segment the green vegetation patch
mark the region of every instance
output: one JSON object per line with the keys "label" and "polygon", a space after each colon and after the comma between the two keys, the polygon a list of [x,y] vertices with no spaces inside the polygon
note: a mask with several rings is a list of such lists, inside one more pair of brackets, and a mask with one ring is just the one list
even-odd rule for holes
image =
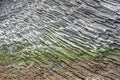
{"label": "green vegetation patch", "polygon": [[[28,41],[24,42],[15,42],[10,44],[2,45],[0,48],[0,63],[3,63],[9,65],[16,64],[20,65],[24,65],[28,63],[40,63],[48,65],[55,65],[56,61],[58,63],[65,62],[63,63],[68,63],[73,61],[88,60],[102,60],[113,59],[119,61],[120,59],[120,50],[118,49],[114,49],[102,47],[95,49],[94,49],[91,47],[86,47],[86,45],[78,44],[75,43],[70,40],[64,38],[60,36],[56,33],[57,34],[53,34],[52,32],[46,31],[49,32],[49,36],[47,32],[45,36],[44,34],[44,37],[40,37],[38,41],[39,41],[37,45],[39,45],[42,47],[34,47],[37,46],[33,43],[31,42],[30,44]],[[47,30],[49,30],[48,28]]]}
{"label": "green vegetation patch", "polygon": [[[12,44],[8,45],[5,45],[0,47],[1,51],[0,52],[0,62],[8,65],[13,64],[25,65],[25,64],[30,62],[35,63],[40,63],[48,65],[51,64],[49,65],[53,65],[56,63],[54,62],[59,62],[59,63],[63,62],[68,63],[72,61],[79,60],[98,60],[111,59],[118,60],[116,61],[120,60],[120,50],[116,49],[111,49],[107,48],[101,49],[97,49],[93,51],[89,49],[84,47],[84,48],[72,46],[65,45],[57,46],[53,45],[55,46],[49,46],[45,48],[44,47],[33,49],[35,50],[31,49],[25,49],[25,45],[31,45],[27,43],[28,44],[23,44],[19,42],[17,43]],[[16,50],[15,50],[11,52],[10,51],[10,46],[14,46]]]}

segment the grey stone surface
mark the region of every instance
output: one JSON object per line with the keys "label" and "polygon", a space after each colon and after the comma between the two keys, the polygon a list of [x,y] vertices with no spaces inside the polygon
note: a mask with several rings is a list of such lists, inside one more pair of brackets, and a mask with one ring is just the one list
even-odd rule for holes
{"label": "grey stone surface", "polygon": [[39,41],[39,40],[43,40],[44,42],[48,44],[53,44],[51,43],[56,42],[55,39],[51,38],[50,35],[54,37],[56,37],[68,42],[68,45],[73,44],[78,46],[80,45],[84,45],[95,48],[100,46],[111,47],[115,48],[115,47],[119,48],[120,46],[120,0],[0,0],[0,45],[9,44],[14,42],[17,41],[23,42],[28,41],[28,42],[33,44],[33,46],[38,47],[44,46]]}

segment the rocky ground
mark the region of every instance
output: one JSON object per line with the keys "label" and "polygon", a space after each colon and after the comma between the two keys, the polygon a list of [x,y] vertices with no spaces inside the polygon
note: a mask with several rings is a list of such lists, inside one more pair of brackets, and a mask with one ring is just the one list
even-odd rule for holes
{"label": "rocky ground", "polygon": [[0,1],[1,5],[0,10],[0,45],[2,45],[16,42],[18,41],[23,42],[27,41],[33,45],[32,48],[45,46],[38,42],[41,40],[45,40],[44,41],[49,43],[46,44],[51,44],[56,41],[54,40],[48,36],[51,36],[63,39],[65,41],[69,41],[71,43],[78,45],[86,45],[91,47],[94,48],[101,46],[111,47],[115,47],[119,48],[120,42],[120,1],[118,0],[9,0],[3,1],[4,0]]}
{"label": "rocky ground", "polygon": [[0,80],[120,80],[120,62],[112,61],[114,60],[110,60],[108,61],[102,61],[98,62],[92,61],[86,61],[72,62],[69,64],[64,63],[60,64],[56,64],[56,66],[52,67],[52,66],[48,68],[48,66],[37,64],[33,65],[33,64],[25,66],[23,67],[25,68],[17,68],[15,69],[14,67],[10,66],[9,67],[2,65],[0,65],[0,78],[1,78]]}
{"label": "rocky ground", "polygon": [[120,72],[119,68],[120,64],[120,1],[118,0],[0,0],[0,79],[3,80],[63,80],[120,80]]}

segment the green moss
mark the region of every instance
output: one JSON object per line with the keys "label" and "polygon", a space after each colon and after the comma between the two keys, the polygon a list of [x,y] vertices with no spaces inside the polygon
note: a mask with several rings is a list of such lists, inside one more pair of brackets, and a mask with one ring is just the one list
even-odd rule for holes
{"label": "green moss", "polygon": [[[54,62],[59,62],[59,63],[63,62],[68,63],[72,61],[79,60],[97,60],[110,59],[114,59],[119,61],[120,59],[120,50],[118,49],[102,48],[104,49],[99,48],[93,51],[92,50],[85,47],[75,46],[71,45],[67,45],[68,43],[63,41],[59,39],[57,39],[53,38],[55,39],[57,43],[56,44],[46,45],[46,44],[43,39],[42,42],[42,43],[47,46],[46,48],[42,47],[44,48],[38,48],[34,50],[30,49],[24,49],[26,45],[27,46],[32,45],[28,43],[22,43],[20,42],[16,43],[18,42],[8,45],[4,45],[0,47],[1,51],[0,49],[0,62],[8,65],[11,64],[17,64],[15,63],[22,65],[24,65],[29,62],[36,63],[42,63],[47,65],[51,64],[49,65],[53,65],[56,63]],[[14,52],[10,53],[9,47],[13,46],[17,49]]]}

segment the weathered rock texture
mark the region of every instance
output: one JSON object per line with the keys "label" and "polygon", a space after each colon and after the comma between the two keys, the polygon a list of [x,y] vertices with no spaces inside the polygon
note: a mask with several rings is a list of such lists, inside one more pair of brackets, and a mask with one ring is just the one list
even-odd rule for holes
{"label": "weathered rock texture", "polygon": [[24,40],[28,40],[29,42],[36,43],[37,40],[42,37],[44,37],[47,39],[44,41],[52,42],[48,35],[55,35],[69,41],[78,45],[81,44],[85,44],[93,47],[102,45],[107,46],[114,46],[119,47],[120,43],[120,1],[118,0],[1,0],[0,3],[0,45],[11,43],[15,41],[19,41],[24,42]]}
{"label": "weathered rock texture", "polygon": [[[120,50],[119,52],[120,46],[120,0],[0,0],[0,53],[3,55],[0,55],[0,61],[3,61],[12,63],[12,61],[16,64],[19,64],[19,60],[23,62],[30,59],[33,61],[39,62],[39,61],[47,64],[51,63],[54,67],[55,65],[59,66],[60,65],[59,61],[63,61],[65,63],[71,62],[72,61],[77,60],[79,61],[82,56],[85,58],[89,59],[100,58],[100,59],[104,57],[105,60],[110,60],[112,65],[118,69],[120,64]],[[82,80],[86,79],[87,77],[86,76],[90,77],[91,74],[93,77],[97,77],[97,75],[95,76],[96,71],[95,73],[96,68],[94,64],[98,63],[96,62],[92,63],[88,62],[89,65],[85,66],[80,65],[76,65],[76,69],[71,66],[66,66],[69,67],[62,70],[64,70],[68,69],[68,74],[73,74],[78,78]],[[101,65],[104,69],[107,69],[106,73],[102,75],[102,73],[106,71],[104,70],[97,71],[99,72],[99,77],[105,78],[103,79],[105,80],[115,80],[120,79],[120,70],[115,70],[115,68],[111,67],[111,71],[110,73],[108,68],[102,66],[106,65],[103,60],[103,63],[97,66],[99,66]],[[89,75],[85,75],[88,73],[79,72],[84,70],[84,69],[88,71]],[[60,71],[54,71],[61,76],[65,76],[59,72]],[[94,66],[92,71],[90,67],[87,66],[91,65]],[[3,73],[7,73],[4,69]],[[19,53],[15,56],[14,55],[15,53]],[[18,61],[18,63],[15,62],[14,60]],[[9,53],[10,54],[5,54],[5,53]],[[20,74],[18,73],[17,77]],[[8,57],[5,56],[7,55]],[[9,69],[8,72],[9,74]]]}

